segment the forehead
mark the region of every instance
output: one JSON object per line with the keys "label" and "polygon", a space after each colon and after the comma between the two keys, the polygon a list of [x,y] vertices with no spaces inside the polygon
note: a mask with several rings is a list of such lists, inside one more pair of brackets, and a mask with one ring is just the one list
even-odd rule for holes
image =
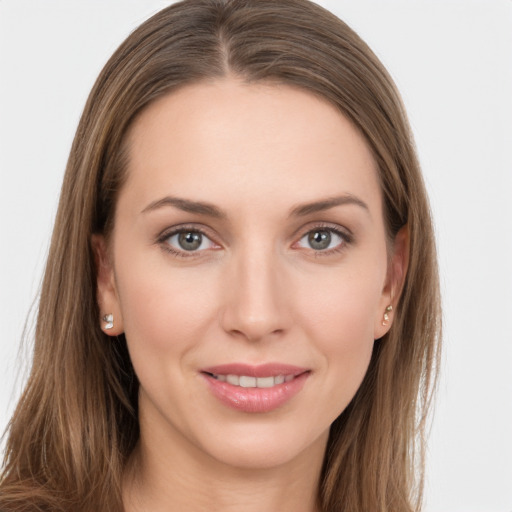
{"label": "forehead", "polygon": [[307,201],[342,193],[364,196],[366,202],[377,202],[376,207],[380,207],[380,193],[375,162],[363,136],[334,106],[306,91],[286,85],[248,84],[232,78],[217,81],[190,85],[166,95],[152,104],[137,118],[128,135],[129,164],[125,195],[131,195],[131,201],[142,204],[156,200],[159,194],[179,195],[205,201],[222,201],[227,204],[266,203],[270,197],[282,204]]}

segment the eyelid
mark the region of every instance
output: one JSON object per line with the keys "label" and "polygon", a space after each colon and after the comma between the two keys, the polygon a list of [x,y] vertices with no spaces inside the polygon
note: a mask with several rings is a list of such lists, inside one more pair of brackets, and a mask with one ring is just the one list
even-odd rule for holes
{"label": "eyelid", "polygon": [[316,222],[311,222],[300,228],[295,231],[292,238],[298,239],[311,232],[315,230],[321,230],[332,231],[337,233],[348,241],[353,241],[354,235],[352,231],[348,228],[339,224],[325,221],[320,221]]}
{"label": "eyelid", "polygon": [[[163,249],[175,255],[185,257],[196,257],[209,250],[215,250],[223,247],[215,240],[217,237],[211,234],[211,230],[201,225],[193,224],[180,224],[164,229],[157,238],[155,242],[161,245]],[[327,222],[317,222],[308,224],[295,232],[292,248],[309,233],[316,230],[323,230],[332,232],[341,237],[343,242],[334,248],[321,250],[308,249],[317,256],[328,255],[342,251],[348,245],[354,243],[354,236],[351,230],[344,226]],[[171,236],[185,232],[196,232],[207,238],[216,248],[203,249],[195,251],[191,251],[181,250],[167,243],[167,241]],[[303,250],[309,250],[305,248],[299,248]],[[300,232],[300,236],[296,235]]]}
{"label": "eyelid", "polygon": [[321,231],[329,231],[337,235],[342,238],[343,242],[334,248],[321,250],[316,250],[312,248],[309,249],[300,247],[301,250],[308,250],[312,252],[317,256],[325,256],[342,251],[345,247],[354,243],[354,236],[351,230],[343,226],[326,222],[319,222],[310,224],[300,230],[300,236],[294,238],[296,240],[292,245],[292,247],[297,245],[302,239],[310,233],[316,230]]}
{"label": "eyelid", "polygon": [[[200,225],[188,224],[181,224],[167,228],[161,232],[156,239],[156,243],[160,245],[165,250],[177,256],[184,257],[197,257],[206,251],[210,249],[214,250],[221,247],[219,243],[215,241],[215,237],[211,235],[209,230]],[[209,240],[215,247],[193,251],[182,250],[167,243],[167,240],[173,236],[185,232],[191,232],[198,233]]]}

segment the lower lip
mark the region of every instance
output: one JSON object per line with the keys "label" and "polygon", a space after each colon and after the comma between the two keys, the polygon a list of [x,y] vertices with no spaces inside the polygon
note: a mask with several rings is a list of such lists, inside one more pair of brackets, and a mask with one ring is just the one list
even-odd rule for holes
{"label": "lower lip", "polygon": [[301,390],[310,374],[310,372],[304,372],[289,382],[285,382],[277,385],[271,388],[245,388],[227,383],[216,379],[208,374],[202,374],[209,386],[210,391],[224,404],[234,409],[249,413],[263,413],[272,411],[282,406],[287,402]]}

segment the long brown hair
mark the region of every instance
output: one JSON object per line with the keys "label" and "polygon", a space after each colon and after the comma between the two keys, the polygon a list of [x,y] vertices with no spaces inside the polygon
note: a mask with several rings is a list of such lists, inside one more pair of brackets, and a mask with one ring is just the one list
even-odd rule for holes
{"label": "long brown hair", "polygon": [[111,232],[115,202],[125,177],[126,162],[125,135],[134,118],[155,99],[189,83],[235,74],[248,82],[263,81],[293,85],[324,98],[341,111],[364,136],[379,167],[388,234],[391,238],[407,224],[410,238],[410,258],[408,273],[390,332],[376,343],[368,372],[354,399],[332,425],[318,497],[323,512],[409,512],[420,509],[423,475],[424,429],[435,381],[440,339],[440,302],[434,237],[429,207],[406,115],[392,80],[372,51],[348,26],[326,10],[306,0],[186,0],[162,10],[134,31],[108,61],[96,82],[83,112],[69,157],[41,292],[31,375],[9,426],[3,471],[0,481],[0,509],[8,511],[122,511],[121,480],[125,464],[138,438],[137,399],[138,383],[128,356],[124,335],[113,342],[100,329],[91,234]]}

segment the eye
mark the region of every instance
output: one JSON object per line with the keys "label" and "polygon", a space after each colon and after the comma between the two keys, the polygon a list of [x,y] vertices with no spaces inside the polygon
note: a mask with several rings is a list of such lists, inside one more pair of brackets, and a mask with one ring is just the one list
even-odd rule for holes
{"label": "eye", "polygon": [[317,228],[306,233],[299,241],[297,245],[304,248],[312,249],[315,251],[326,251],[338,248],[347,241],[345,236],[341,233],[331,228]]}
{"label": "eye", "polygon": [[173,251],[182,252],[195,252],[216,247],[216,245],[202,232],[195,230],[180,230],[166,237],[164,241]]}

